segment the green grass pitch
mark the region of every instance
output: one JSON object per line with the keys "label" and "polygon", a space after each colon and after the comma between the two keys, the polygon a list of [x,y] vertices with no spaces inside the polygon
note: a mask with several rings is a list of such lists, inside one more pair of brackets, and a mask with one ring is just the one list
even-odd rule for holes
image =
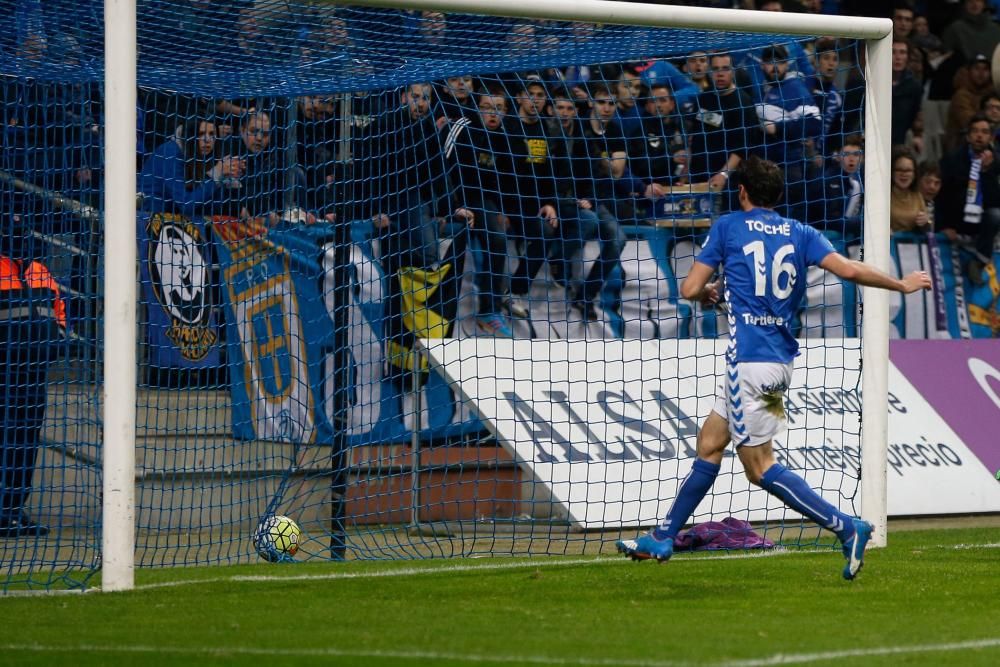
{"label": "green grass pitch", "polygon": [[1000,532],[995,528],[892,532],[888,548],[868,552],[865,568],[854,583],[842,580],[840,552],[789,552],[758,556],[679,556],[664,565],[608,557],[319,563],[138,571],[135,592],[0,597],[0,665],[293,665],[587,665],[641,667],[712,665],[739,667],[792,664],[925,665],[1000,665]]}

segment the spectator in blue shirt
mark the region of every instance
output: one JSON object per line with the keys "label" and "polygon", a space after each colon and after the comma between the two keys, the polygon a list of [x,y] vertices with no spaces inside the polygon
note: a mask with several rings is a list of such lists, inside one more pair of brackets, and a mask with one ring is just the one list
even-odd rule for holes
{"label": "spectator in blue shirt", "polygon": [[225,200],[232,192],[243,172],[244,163],[240,159],[229,157],[215,161],[216,133],[215,122],[206,118],[195,118],[178,128],[175,137],[160,145],[146,158],[139,176],[139,189],[143,196],[142,210],[150,213],[167,212],[190,216],[210,213],[213,206]]}
{"label": "spectator in blue shirt", "polygon": [[764,151],[767,159],[783,166],[786,191],[785,203],[778,209],[789,216],[800,220],[805,219],[806,188],[805,165],[807,145],[820,137],[822,132],[822,120],[819,109],[802,79],[789,73],[788,51],[780,44],[763,49],[761,66],[767,82],[763,90],[762,102],[756,106],[757,114],[764,131]]}
{"label": "spectator in blue shirt", "polygon": [[840,142],[843,135],[843,119],[844,97],[835,80],[839,70],[840,59],[836,38],[825,37],[816,41],[815,47],[816,61],[816,73],[805,81],[819,109],[822,119],[822,133],[815,145],[816,153],[820,155],[829,155],[840,147]]}

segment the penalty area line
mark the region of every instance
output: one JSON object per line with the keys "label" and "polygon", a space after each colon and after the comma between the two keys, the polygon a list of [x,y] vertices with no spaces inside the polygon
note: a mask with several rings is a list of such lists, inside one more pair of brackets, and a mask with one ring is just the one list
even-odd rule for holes
{"label": "penalty area line", "polygon": [[[136,585],[134,590],[147,590],[185,586],[221,583],[252,582],[283,582],[370,579],[458,573],[523,569],[534,569],[596,564],[605,565],[632,564],[625,556],[565,559],[541,558],[531,562],[468,564],[451,565],[440,567],[414,567],[365,572],[334,572],[317,574],[263,575],[237,575],[191,579]],[[802,554],[835,553],[831,549],[801,549],[791,550],[778,548],[772,550],[747,553],[716,555],[695,558],[684,556],[670,560],[672,564],[763,558]]]}
{"label": "penalty area line", "polygon": [[279,648],[118,645],[100,645],[88,644],[59,646],[39,644],[1,644],[0,649],[5,652],[143,654],[165,653],[202,657],[256,656],[261,657],[323,657],[388,658],[398,660],[429,661],[447,661],[491,664],[531,664],[600,667],[617,665],[623,667],[687,667],[695,664],[710,667],[769,667],[777,665],[804,664],[842,659],[986,649],[1000,647],[1000,637],[959,642],[875,647],[813,653],[779,654],[762,658],[724,661],[718,662],[616,658],[597,658],[562,656],[543,656],[489,655],[412,650],[373,650],[365,651],[331,648],[296,648],[292,646]]}

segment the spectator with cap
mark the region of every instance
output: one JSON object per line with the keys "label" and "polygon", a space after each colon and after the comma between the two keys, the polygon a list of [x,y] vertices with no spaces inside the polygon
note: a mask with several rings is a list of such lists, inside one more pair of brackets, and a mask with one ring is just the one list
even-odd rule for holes
{"label": "spectator with cap", "polygon": [[821,137],[823,126],[819,108],[802,79],[789,73],[788,51],[779,44],[763,48],[761,65],[766,81],[762,94],[762,102],[755,107],[763,132],[765,154],[767,159],[784,167],[785,194],[784,201],[777,209],[785,216],[801,220],[806,218],[806,148]]}
{"label": "spectator with cap", "polygon": [[961,136],[970,118],[979,112],[982,101],[986,96],[994,91],[990,60],[985,54],[976,54],[967,67],[967,75],[952,95],[946,128],[946,144],[949,149],[955,148],[961,144]]}
{"label": "spectator with cap", "polygon": [[688,54],[683,67],[683,70],[689,79],[703,92],[712,88],[712,84],[709,74],[709,57],[706,51],[702,50],[694,50]]}

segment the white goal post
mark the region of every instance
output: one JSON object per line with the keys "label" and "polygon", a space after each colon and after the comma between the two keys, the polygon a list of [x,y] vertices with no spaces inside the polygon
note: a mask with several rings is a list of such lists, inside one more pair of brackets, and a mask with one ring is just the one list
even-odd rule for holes
{"label": "white goal post", "polygon": [[[104,345],[103,421],[104,435],[103,483],[102,590],[122,590],[134,587],[134,488],[136,423],[136,282],[135,203],[136,179],[134,154],[136,138],[136,0],[105,0],[105,57],[106,133]],[[643,26],[792,35],[827,36],[865,40],[866,48],[865,164],[864,231],[865,261],[887,272],[890,268],[889,225],[891,62],[891,20],[883,19],[713,9],[593,0],[326,0],[329,4],[387,8]],[[861,435],[862,448],[861,513],[875,526],[874,546],[886,545],[886,480],[889,296],[885,291],[865,287],[862,344],[862,379],[865,395]]]}

